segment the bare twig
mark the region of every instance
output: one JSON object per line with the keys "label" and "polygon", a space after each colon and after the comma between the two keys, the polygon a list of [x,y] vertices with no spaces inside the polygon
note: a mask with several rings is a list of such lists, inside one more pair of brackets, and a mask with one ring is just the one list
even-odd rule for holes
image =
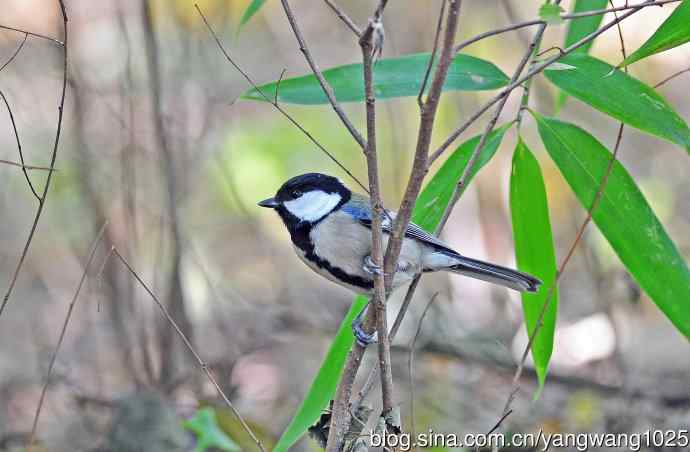
{"label": "bare twig", "polygon": [[[50,164],[51,171],[49,171],[46,180],[36,213],[21,255],[3,299],[2,305],[0,305],[0,316],[1,316],[10,298],[20,272],[27,255],[38,225],[45,204],[46,198],[54,172],[53,170],[55,166],[62,128],[63,113],[66,93],[67,81],[68,53],[68,29],[67,25],[68,19],[65,6],[63,0],[58,0],[60,6],[63,22],[64,42],[62,46],[63,54],[63,66],[62,83],[60,101],[58,107],[58,117]],[[26,33],[24,30],[19,31]]]}
{"label": "bare twig", "polygon": [[[0,95],[7,109],[9,115],[15,138],[17,146],[19,156],[21,164],[17,165],[22,168],[23,173],[31,191],[36,198],[40,204],[41,199],[32,183],[27,171],[29,168],[25,163],[20,139],[13,113],[8,101],[1,89],[0,91]],[[49,171],[53,169],[48,168]]]}
{"label": "bare twig", "polygon": [[[361,37],[359,42],[362,50],[366,108],[367,144],[365,151],[368,173],[372,214],[372,244],[371,259],[378,268],[383,268],[383,241],[382,222],[384,218],[384,207],[381,199],[378,169],[378,161],[376,139],[375,100],[373,72],[373,58],[375,45],[373,41],[373,33],[367,31]],[[392,372],[390,357],[390,343],[387,324],[386,303],[387,292],[386,287],[386,277],[382,274],[374,274],[374,292],[372,303],[375,309],[376,328],[378,335],[378,354],[381,377],[383,412],[388,413],[394,408]]]}
{"label": "bare twig", "polygon": [[362,32],[361,30],[348,15],[331,0],[324,0],[325,2],[334,12],[345,24],[358,38],[361,36]]}
{"label": "bare twig", "polygon": [[99,244],[104,234],[107,225],[107,221],[100,229],[91,247],[85,266],[73,297],[68,307],[68,311],[64,320],[57,344],[52,354],[44,384],[39,399],[33,421],[27,448],[28,452],[32,451],[35,440],[36,433],[40,415],[56,360],[59,351],[64,340],[68,325],[71,319],[72,313],[78,298]]}
{"label": "bare twig", "polygon": [[[545,21],[538,19],[531,20],[512,24],[492,30],[487,31],[474,36],[462,42],[455,46],[455,53],[459,52],[466,47],[486,38],[532,26],[545,24]],[[605,14],[611,12],[627,10],[637,8],[643,8],[653,6],[662,6],[669,3],[675,3],[682,0],[659,0],[648,3],[642,3],[634,5],[626,5],[619,7],[598,10],[594,10],[568,14],[563,14],[559,17],[564,20],[569,20],[592,16]]]}
{"label": "bare twig", "polygon": [[217,34],[211,26],[198,4],[194,4],[195,7],[213,38],[226,59],[235,68],[266,102],[270,104],[288,120],[294,126],[298,129],[321,151],[342,170],[359,186],[368,193],[368,188],[346,167],[330,152],[320,143],[315,139],[313,135],[309,132],[300,124],[285,110],[277,103],[276,103],[263,92],[253,80],[232,58],[226,50],[220,40]]}
{"label": "bare twig", "polygon": [[363,150],[367,146],[364,139],[351,122],[337,101],[333,89],[323,75],[318,65],[311,54],[290,6],[288,0],[280,0],[288,20],[299,45],[299,49],[304,55],[311,69],[318,81],[331,106],[347,129]]}
{"label": "bare twig", "polygon": [[66,39],[64,42],[51,37],[17,28],[0,24],[0,29],[3,29],[20,33],[34,37],[50,41],[53,43],[63,47],[66,46]]}
{"label": "bare twig", "polygon": [[[449,0],[449,9],[441,53],[428,96],[422,109],[415,158],[413,168],[403,201],[394,222],[393,231],[389,239],[384,261],[385,288],[386,295],[390,292],[392,281],[388,275],[392,276],[399,256],[404,231],[409,223],[412,208],[420,190],[422,181],[427,170],[427,158],[435,116],[443,85],[453,56],[453,43],[459,18],[460,0]],[[356,344],[350,352],[341,381],[338,387],[335,398],[327,451],[340,451],[342,447],[342,438],[351,420],[351,412],[347,409],[351,394],[351,388],[365,349]],[[370,20],[370,26],[364,31],[360,43],[369,39],[373,31],[374,20]],[[386,2],[382,1],[377,9],[375,17],[382,12]],[[384,368],[382,374],[382,382],[388,379],[384,374],[388,371]],[[384,335],[388,340],[388,332],[384,330]],[[372,227],[372,233],[376,234],[376,228]],[[381,340],[381,330],[379,330],[379,340]],[[366,104],[369,108],[369,97]],[[367,319],[368,325],[372,316]],[[376,312],[377,320],[380,313]]]}
{"label": "bare twig", "polygon": [[437,24],[435,33],[434,42],[432,50],[418,95],[417,97],[417,101],[420,111],[423,107],[423,102],[422,98],[427,85],[432,68],[435,61],[438,48],[439,40],[443,24],[443,19],[445,11],[446,1],[442,0]]}
{"label": "bare twig", "polygon": [[60,171],[58,170],[59,169],[40,166],[26,165],[12,161],[3,159],[0,159],[0,163],[18,167],[23,169],[30,170],[54,171]]}
{"label": "bare twig", "polygon": [[164,305],[156,296],[124,257],[120,253],[114,246],[111,251],[113,255],[117,257],[130,273],[142,287],[156,304],[167,321],[173,328],[197,362],[200,368],[205,374],[209,381],[214,387],[225,403],[233,412],[241,424],[246,433],[250,436],[257,446],[263,452],[267,452],[261,441],[255,434],[224,392],[211,372],[208,366],[202,359],[188,339],[172,317]]}
{"label": "bare twig", "polygon": [[449,137],[429,158],[431,164],[446,151],[455,140],[475,122],[480,117],[494,105],[501,101],[504,97],[508,96],[512,91],[522,85],[522,83],[534,76],[583,45],[591,41],[608,30],[612,27],[636,13],[646,6],[653,4],[652,0],[649,0],[649,2],[631,7],[629,11],[604,25],[594,32],[589,34],[565,49],[559,54],[549,58],[534,67],[523,76],[508,85],[500,92],[478,109],[453,132]]}
{"label": "bare twig", "polygon": [[680,70],[665,78],[656,84],[655,83],[654,88],[657,88],[669,82],[679,76],[686,73],[690,72],[690,67],[682,70]]}
{"label": "bare twig", "polygon": [[411,433],[411,438],[416,438],[415,404],[414,387],[414,368],[413,364],[414,360],[414,352],[417,340],[421,332],[423,323],[428,311],[438,296],[438,291],[431,298],[427,304],[420,317],[414,337],[411,340],[409,344],[408,366],[408,370],[410,390],[410,411]]}
{"label": "bare twig", "polygon": [[23,39],[15,51],[5,63],[1,66],[0,67],[0,72],[6,68],[16,57],[20,52],[25,44],[29,35],[27,34],[29,33],[24,33],[24,35]]}

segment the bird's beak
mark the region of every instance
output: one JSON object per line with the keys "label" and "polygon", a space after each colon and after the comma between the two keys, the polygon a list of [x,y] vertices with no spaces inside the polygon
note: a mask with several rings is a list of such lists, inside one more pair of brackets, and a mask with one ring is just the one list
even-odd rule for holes
{"label": "bird's beak", "polygon": [[262,207],[275,209],[279,206],[279,202],[274,198],[268,198],[258,203],[258,205]]}

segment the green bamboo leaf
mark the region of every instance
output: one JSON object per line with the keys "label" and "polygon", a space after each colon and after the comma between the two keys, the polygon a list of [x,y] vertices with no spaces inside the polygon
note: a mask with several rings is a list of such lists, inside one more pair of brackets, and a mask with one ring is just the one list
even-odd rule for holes
{"label": "green bamboo leaf", "polygon": [[543,322],[532,343],[531,351],[539,384],[536,399],[543,389],[553,348],[558,302],[558,290],[555,286],[548,301],[549,288],[554,285],[557,272],[557,266],[544,182],[541,170],[538,162],[520,137],[513,156],[512,170],[510,182],[510,201],[516,258],[518,269],[539,277],[543,282],[537,293],[522,293],[522,304],[528,336],[531,337],[546,303],[548,303],[542,319]]}
{"label": "green bamboo leaf", "polygon": [[254,16],[263,5],[266,0],[252,0],[244,12],[241,18],[239,28],[240,29]]}
{"label": "green bamboo leaf", "polygon": [[[627,269],[654,302],[683,335],[690,339],[690,270],[632,178],[620,162],[615,161],[599,204],[593,213],[593,220]],[[611,153],[591,135],[577,126],[550,118],[543,117],[535,113],[541,138],[548,152],[583,206],[590,208],[609,164]]]}
{"label": "green bamboo leaf", "polygon": [[194,433],[197,439],[196,443],[195,452],[205,452],[210,448],[232,452],[236,452],[242,449],[219,427],[214,410],[210,407],[205,407],[198,410],[192,418],[184,422],[183,426]]}
{"label": "green bamboo leaf", "polygon": [[[603,14],[568,20],[568,27],[564,45],[565,49],[598,29],[603,19]],[[605,9],[609,0],[576,0],[572,12],[577,13]],[[592,40],[574,50],[573,53],[588,54],[594,40]],[[556,102],[556,111],[560,110],[567,99],[567,95],[561,91]]]}
{"label": "green bamboo leaf", "polygon": [[[418,197],[412,217],[413,222],[428,232],[433,233],[439,223],[446,208],[452,197],[455,188],[472,154],[479,143],[481,136],[476,136],[461,144],[443,164],[427,184]],[[493,156],[497,150],[506,131],[511,127],[512,123],[508,123],[493,131],[488,138],[482,150],[470,176],[470,180]]]}
{"label": "green bamboo leaf", "polygon": [[607,63],[587,55],[569,55],[560,60],[545,71],[546,77],[564,92],[588,104],[596,109],[633,127],[680,145],[690,152],[690,130],[685,122],[674,110],[665,99],[649,86],[615,68]]}
{"label": "green bamboo leaf", "polygon": [[[374,68],[375,94],[378,99],[385,99],[410,96],[415,96],[419,93],[430,55],[425,53],[378,60]],[[507,85],[509,81],[508,77],[492,63],[469,55],[459,54],[453,60],[443,89],[448,91],[457,90],[472,91],[496,89]],[[276,81],[258,87],[272,101],[278,88],[278,102],[309,105],[327,104],[328,100],[314,75],[303,76]],[[364,89],[362,64],[351,64],[335,67],[322,72],[334,91],[337,102],[355,102],[364,100]],[[242,94],[243,99],[265,101],[264,97],[254,87]]]}
{"label": "green bamboo leaf", "polygon": [[550,24],[555,24],[553,25],[562,24],[563,20],[560,15],[565,11],[557,4],[545,3],[539,8],[539,17],[544,21]]}
{"label": "green bamboo leaf", "polygon": [[321,366],[306,395],[296,413],[274,448],[274,452],[286,451],[299,440],[309,427],[315,423],[332,398],[339,383],[348,353],[354,343],[354,338],[351,325],[353,320],[364,307],[368,300],[363,296],[357,296],[354,301],[348,313],[342,322]]}
{"label": "green bamboo leaf", "polygon": [[[341,324],[337,334],[323,362],[319,371],[296,414],[279,440],[274,450],[280,452],[288,450],[318,419],[322,411],[333,397],[342,373],[347,355],[354,342],[351,325],[355,317],[363,308],[367,301],[364,296],[356,297],[348,314]],[[414,209],[412,219],[416,223],[432,234],[452,196],[453,190],[481,137],[477,136],[460,145],[442,166],[422,192]],[[513,123],[509,123],[493,131],[481,153],[475,169],[471,174],[473,176],[488,162],[495,153],[506,131]]]}
{"label": "green bamboo leaf", "polygon": [[672,13],[643,45],[621,63],[621,66],[625,66],[654,54],[662,52],[681,45],[690,41],[690,0],[684,0]]}

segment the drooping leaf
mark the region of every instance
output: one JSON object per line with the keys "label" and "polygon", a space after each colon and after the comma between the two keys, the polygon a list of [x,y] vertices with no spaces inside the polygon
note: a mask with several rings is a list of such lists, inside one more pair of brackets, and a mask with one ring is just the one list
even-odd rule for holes
{"label": "drooping leaf", "polygon": [[[379,99],[384,99],[411,96],[416,96],[420,90],[430,55],[426,53],[379,60],[374,69],[375,96]],[[451,64],[443,90],[460,90],[471,91],[496,89],[507,85],[509,79],[501,70],[492,63],[469,55],[458,54]],[[258,88],[272,101],[278,88],[278,102],[309,105],[327,104],[328,100],[313,73],[308,75],[272,82]],[[339,66],[323,71],[324,76],[334,90],[336,99],[340,102],[364,101],[363,69],[361,63]],[[254,87],[243,94],[241,98],[262,101],[266,100]]]}
{"label": "drooping leaf", "polygon": [[516,258],[518,269],[533,275],[543,281],[537,293],[522,293],[522,303],[528,337],[532,336],[545,304],[548,303],[542,319],[542,324],[533,340],[531,351],[539,384],[536,399],[543,389],[553,348],[558,302],[558,290],[555,286],[550,293],[549,289],[554,283],[557,272],[557,266],[544,182],[539,163],[520,137],[513,158],[510,185],[510,202]]}
{"label": "drooping leaf", "polygon": [[[364,296],[356,297],[348,314],[341,324],[337,334],[322,364],[320,369],[296,414],[279,440],[274,450],[280,452],[288,450],[318,419],[321,413],[333,396],[337,387],[347,355],[354,342],[351,325],[355,317],[363,308],[367,301]],[[459,146],[437,172],[422,192],[413,211],[412,220],[428,232],[433,233],[452,195],[453,190],[479,141],[480,137],[474,137]],[[491,158],[495,153],[506,131],[513,124],[507,124],[492,132],[471,175],[474,176]]]}
{"label": "drooping leaf", "polygon": [[684,0],[672,13],[643,45],[637,50],[626,58],[620,66],[628,65],[654,54],[662,52],[681,45],[690,41],[690,0]]}
{"label": "drooping leaf", "polygon": [[240,29],[254,16],[263,5],[266,0],[252,0],[245,10],[241,18],[239,28]]}
{"label": "drooping leaf", "polygon": [[354,343],[354,338],[351,325],[353,320],[364,307],[368,300],[363,296],[357,296],[354,301],[348,313],[342,322],[316,376],[296,413],[274,448],[274,452],[286,451],[299,440],[309,427],[315,423],[332,398],[338,385],[347,356]]}
{"label": "drooping leaf", "polygon": [[205,407],[198,410],[192,418],[184,422],[183,426],[194,433],[196,437],[196,443],[195,452],[205,452],[210,448],[233,452],[242,450],[234,441],[222,431],[217,422],[214,410],[210,407]]}
{"label": "drooping leaf", "polygon": [[[690,339],[690,270],[633,179],[619,161],[615,161],[599,205],[593,212],[593,220],[627,269],[642,288],[681,333]],[[535,114],[540,135],[547,150],[584,208],[590,208],[609,164],[611,153],[589,133],[574,125]]]}
{"label": "drooping leaf", "polygon": [[544,21],[550,24],[559,24],[563,22],[563,20],[560,15],[563,13],[563,9],[557,4],[553,3],[544,3],[539,10],[539,17]]}
{"label": "drooping leaf", "polygon": [[[599,27],[605,15],[601,14],[574,19],[569,20],[564,46],[566,48],[577,42],[586,36],[596,31]],[[609,0],[576,0],[572,12],[577,13],[605,9]],[[593,44],[594,40],[592,40],[572,51],[574,53],[587,54]],[[567,100],[567,94],[561,91],[557,97],[556,106],[556,111],[560,110]]]}
{"label": "drooping leaf", "polygon": [[600,111],[616,119],[650,134],[666,139],[683,147],[690,153],[690,130],[685,122],[674,110],[664,98],[649,86],[617,69],[607,63],[587,55],[568,55],[545,71],[546,77],[560,89]]}
{"label": "drooping leaf", "polygon": [[[475,136],[459,146],[443,164],[426,185],[418,197],[411,220],[429,233],[433,233],[440,221],[446,208],[452,197],[455,187],[480,140],[481,136]],[[512,124],[510,123],[502,126],[491,133],[482,150],[471,174],[470,179],[493,157],[501,142],[505,133]]]}

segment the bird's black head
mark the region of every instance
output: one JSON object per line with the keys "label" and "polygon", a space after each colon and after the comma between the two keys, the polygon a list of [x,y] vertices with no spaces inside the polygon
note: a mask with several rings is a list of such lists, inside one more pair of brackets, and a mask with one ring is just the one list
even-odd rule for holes
{"label": "bird's black head", "polygon": [[350,200],[351,192],[340,180],[334,177],[318,173],[307,173],[292,178],[283,184],[277,192],[275,197],[261,201],[258,205],[262,207],[272,208],[277,211],[289,229],[302,224],[313,225]]}

